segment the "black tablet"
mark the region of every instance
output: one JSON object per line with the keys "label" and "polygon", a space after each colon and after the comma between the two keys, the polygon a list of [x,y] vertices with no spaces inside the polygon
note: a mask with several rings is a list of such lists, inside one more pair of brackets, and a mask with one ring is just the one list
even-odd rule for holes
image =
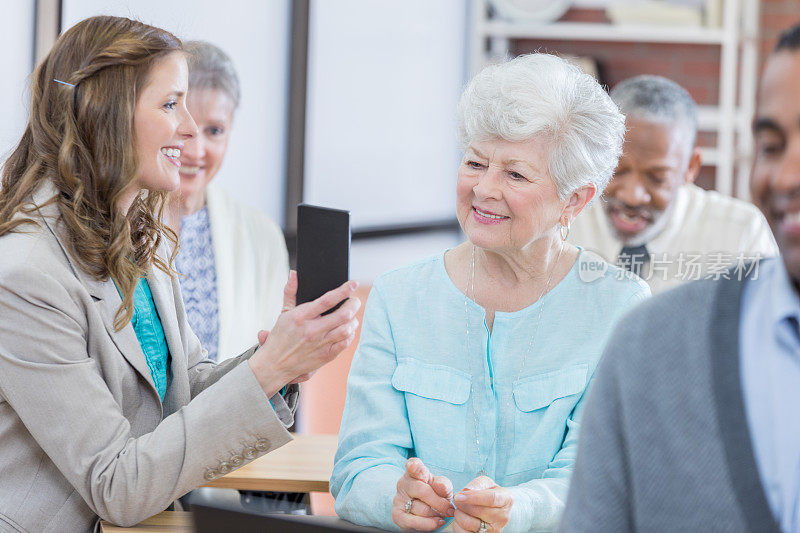
{"label": "black tablet", "polygon": [[[347,211],[299,203],[297,215],[297,264],[298,282],[297,305],[309,302],[338,287],[349,279],[349,257],[351,236],[350,227],[350,215]],[[334,311],[337,306],[327,312]]]}

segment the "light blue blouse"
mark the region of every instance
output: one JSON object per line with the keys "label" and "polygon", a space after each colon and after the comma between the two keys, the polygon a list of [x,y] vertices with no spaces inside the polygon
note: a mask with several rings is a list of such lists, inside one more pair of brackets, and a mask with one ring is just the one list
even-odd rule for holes
{"label": "light blue blouse", "polygon": [[[448,475],[457,491],[477,476],[485,460],[488,475],[500,485],[512,489],[515,502],[507,532],[554,528],[563,508],[574,460],[584,393],[615,322],[627,310],[650,294],[646,284],[631,274],[614,267],[583,251],[566,277],[539,301],[518,312],[496,312],[491,335],[485,325],[485,311],[473,301],[467,300],[470,340],[467,354],[465,296],[447,276],[442,254],[384,274],[375,282],[367,304],[360,343],[351,368],[331,487],[339,516],[356,523],[397,530],[391,519],[392,498],[408,457],[419,456],[435,475]],[[520,375],[521,362],[529,346],[542,304],[543,310],[535,344]],[[476,393],[479,451],[476,445],[472,392]]]}

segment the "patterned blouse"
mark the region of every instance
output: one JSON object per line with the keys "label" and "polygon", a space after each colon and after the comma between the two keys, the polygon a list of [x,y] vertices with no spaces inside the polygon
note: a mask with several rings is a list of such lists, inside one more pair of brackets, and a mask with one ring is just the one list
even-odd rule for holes
{"label": "patterned blouse", "polygon": [[209,216],[207,206],[199,211],[181,219],[180,248],[175,261],[176,268],[181,275],[179,279],[189,324],[212,360],[216,360],[218,355],[219,321],[216,271]]}

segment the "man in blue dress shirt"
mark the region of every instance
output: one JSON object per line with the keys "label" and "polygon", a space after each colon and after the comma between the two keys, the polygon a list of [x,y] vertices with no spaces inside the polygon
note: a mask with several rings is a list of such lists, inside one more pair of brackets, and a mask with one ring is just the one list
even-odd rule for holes
{"label": "man in blue dress shirt", "polygon": [[593,392],[588,399],[571,488],[562,525],[562,531],[767,531],[800,532],[800,250],[800,25],[785,31],[767,62],[761,82],[757,115],[754,121],[755,159],[751,181],[752,198],[770,223],[782,257],[732,269],[725,278],[688,284],[647,301],[617,327],[597,371]]}
{"label": "man in blue dress shirt", "polygon": [[797,295],[800,279],[800,25],[783,35],[766,66],[762,80],[758,114],[754,123],[756,158],[751,179],[752,198],[768,219],[783,258],[763,264],[760,279],[746,283],[744,287],[740,328],[741,379],[746,413],[760,478],[771,510],[783,531],[800,532],[800,329],[800,300]]}

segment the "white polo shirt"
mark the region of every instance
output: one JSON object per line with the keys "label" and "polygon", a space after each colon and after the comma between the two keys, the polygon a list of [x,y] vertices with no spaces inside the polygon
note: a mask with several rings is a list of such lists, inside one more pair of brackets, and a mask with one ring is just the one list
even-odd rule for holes
{"label": "white polo shirt", "polygon": [[[777,246],[766,221],[761,212],[750,203],[722,195],[715,191],[706,191],[690,183],[679,188],[669,220],[663,230],[646,245],[652,259],[642,267],[641,276],[650,285],[653,295],[684,282],[704,278],[717,279],[725,275],[732,264],[744,273],[746,268],[757,268],[757,264],[749,267],[749,260],[778,255]],[[597,253],[609,262],[616,264],[623,245],[613,234],[599,197],[572,222],[568,241]]]}

